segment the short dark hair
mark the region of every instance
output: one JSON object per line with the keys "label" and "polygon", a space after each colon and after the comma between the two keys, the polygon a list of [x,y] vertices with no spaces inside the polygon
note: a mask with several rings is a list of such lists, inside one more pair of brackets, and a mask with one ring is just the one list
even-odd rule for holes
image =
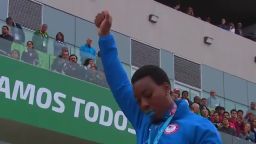
{"label": "short dark hair", "polygon": [[218,115],[220,114],[216,111],[215,110],[213,114],[218,114]]}
{"label": "short dark hair", "polygon": [[222,123],[224,119],[228,120],[228,118],[224,117],[223,116]]}
{"label": "short dark hair", "polygon": [[6,22],[13,19],[11,18],[13,17],[7,17],[6,20]]}
{"label": "short dark hair", "polygon": [[94,59],[88,58],[84,61],[83,65],[86,66],[88,66],[90,61]]}
{"label": "short dark hair", "polygon": [[133,84],[139,80],[147,76],[148,76],[158,85],[160,85],[164,83],[165,82],[167,82],[170,86],[170,81],[167,75],[160,67],[152,65],[147,65],[143,66],[136,71],[132,77],[131,81],[132,83]]}
{"label": "short dark hair", "polygon": [[60,35],[61,35],[62,39],[59,41],[64,42],[64,34],[62,32],[58,32],[56,35],[56,41],[58,38],[57,36]]}
{"label": "short dark hair", "polygon": [[182,91],[182,95],[185,93],[189,93],[189,92],[185,90],[186,91]]}
{"label": "short dark hair", "polygon": [[225,112],[225,108],[221,106],[220,109],[220,110],[224,110]]}
{"label": "short dark hair", "polygon": [[226,111],[222,114],[228,113],[229,115],[229,113],[230,112]]}
{"label": "short dark hair", "polygon": [[5,25],[1,27],[4,28],[6,28],[9,32],[9,27]]}
{"label": "short dark hair", "polygon": [[220,111],[221,106],[216,106],[215,109],[215,111]]}
{"label": "short dark hair", "polygon": [[25,44],[32,43],[32,46],[33,44],[34,46],[33,41],[27,41],[27,43]]}
{"label": "short dark hair", "polygon": [[77,57],[75,58],[78,59],[78,58],[75,54],[71,54],[69,57],[69,58],[73,56]]}
{"label": "short dark hair", "polygon": [[232,109],[230,112],[230,113],[235,112],[237,112],[236,109]]}
{"label": "short dark hair", "polygon": [[240,109],[236,112],[239,112],[244,113],[242,109],[241,111]]}
{"label": "short dark hair", "polygon": [[201,100],[208,100],[206,98],[202,98]]}

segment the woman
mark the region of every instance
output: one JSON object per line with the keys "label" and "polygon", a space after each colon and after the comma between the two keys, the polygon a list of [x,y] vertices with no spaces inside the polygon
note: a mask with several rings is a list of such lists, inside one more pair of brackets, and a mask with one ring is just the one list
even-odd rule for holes
{"label": "woman", "polygon": [[35,49],[34,48],[33,42],[32,41],[28,41],[27,44],[27,51],[24,51],[22,54],[21,60],[22,60],[27,63],[35,65],[37,65],[39,61],[38,59],[38,55]]}
{"label": "woman", "polygon": [[15,59],[18,60],[20,59],[20,54],[18,50],[12,50],[10,56],[10,57]]}
{"label": "woman", "polygon": [[56,36],[56,39],[54,43],[54,55],[57,56],[61,55],[62,48],[66,47],[66,44],[64,42],[64,34],[60,32],[58,32]]}
{"label": "woman", "polygon": [[255,141],[253,142],[256,142],[256,119],[254,119],[254,120],[251,124],[251,130],[254,135]]}
{"label": "woman", "polygon": [[251,132],[251,127],[250,123],[244,123],[243,130],[240,134],[240,136],[239,137],[246,140],[253,142],[255,141],[255,137],[253,132]]}

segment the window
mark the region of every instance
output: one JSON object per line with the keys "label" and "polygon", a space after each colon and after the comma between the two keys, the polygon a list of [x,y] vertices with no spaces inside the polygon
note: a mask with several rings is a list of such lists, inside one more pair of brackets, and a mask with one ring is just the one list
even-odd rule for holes
{"label": "window", "polygon": [[160,62],[160,50],[150,46],[134,40],[132,40],[132,45],[131,43],[132,49],[132,65],[139,67],[146,65],[154,65],[159,66]]}
{"label": "window", "polygon": [[38,29],[42,22],[42,5],[32,1],[26,0],[9,0],[9,16],[11,16],[16,22],[21,24],[23,26],[34,30],[37,29]]}
{"label": "window", "polygon": [[175,76],[175,80],[179,81],[186,84],[190,85],[197,88],[201,88],[201,74],[200,65],[198,64],[185,59],[177,56],[175,56],[174,59],[174,64]]}

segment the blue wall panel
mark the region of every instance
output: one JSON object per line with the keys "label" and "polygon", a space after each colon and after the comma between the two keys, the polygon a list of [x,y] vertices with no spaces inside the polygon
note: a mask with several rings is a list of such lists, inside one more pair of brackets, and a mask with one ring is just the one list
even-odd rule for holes
{"label": "blue wall panel", "polygon": [[218,70],[205,65],[202,65],[202,89],[205,91],[209,92],[213,89],[215,90],[218,96],[224,97],[223,88],[223,72]]}
{"label": "blue wall panel", "polygon": [[235,102],[247,105],[248,104],[247,89],[247,81],[237,77],[231,75],[226,73],[224,73],[224,86],[225,98],[232,100]]}

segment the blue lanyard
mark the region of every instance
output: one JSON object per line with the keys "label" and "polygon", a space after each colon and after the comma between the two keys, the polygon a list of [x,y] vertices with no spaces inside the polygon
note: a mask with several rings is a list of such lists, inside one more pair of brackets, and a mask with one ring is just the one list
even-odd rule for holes
{"label": "blue lanyard", "polygon": [[[153,144],[157,144],[159,142],[160,138],[164,131],[167,127],[168,125],[171,121],[173,117],[173,115],[171,115],[162,126],[160,129],[161,130],[158,130],[157,136],[155,138]],[[148,143],[149,144],[151,144],[151,140],[152,130],[152,128],[149,134]]]}

